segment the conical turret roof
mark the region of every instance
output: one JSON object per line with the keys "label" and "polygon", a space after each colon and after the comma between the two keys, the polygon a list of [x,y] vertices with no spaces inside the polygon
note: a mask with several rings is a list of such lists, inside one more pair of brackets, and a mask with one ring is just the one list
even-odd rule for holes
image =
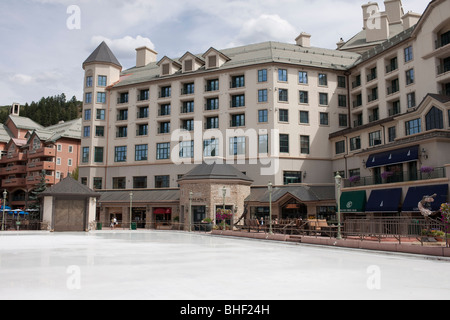
{"label": "conical turret roof", "polygon": [[86,60],[83,64],[83,68],[86,64],[91,63],[109,63],[119,67],[119,68],[123,68],[122,67],[120,63],[115,56],[106,43],[103,41]]}

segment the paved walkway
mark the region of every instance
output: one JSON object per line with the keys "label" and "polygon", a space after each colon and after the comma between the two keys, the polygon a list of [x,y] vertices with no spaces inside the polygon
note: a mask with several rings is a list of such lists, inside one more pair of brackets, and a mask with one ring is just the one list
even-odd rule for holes
{"label": "paved walkway", "polygon": [[13,233],[0,233],[0,299],[80,299],[221,300],[282,300],[327,299],[446,299],[450,296],[450,262],[444,258],[440,260],[402,254],[390,254],[275,241],[265,241],[172,231],[139,231],[98,231],[86,233],[53,233],[43,232]]}

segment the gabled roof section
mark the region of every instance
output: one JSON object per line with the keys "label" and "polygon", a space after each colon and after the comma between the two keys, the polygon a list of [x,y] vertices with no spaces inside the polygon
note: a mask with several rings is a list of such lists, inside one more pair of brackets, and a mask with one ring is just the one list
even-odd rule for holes
{"label": "gabled roof section", "polygon": [[17,116],[13,115],[9,115],[8,121],[9,119],[14,125],[17,129],[33,130],[38,129],[43,129],[43,126],[26,117]]}
{"label": "gabled roof section", "polygon": [[86,64],[95,63],[102,63],[111,64],[116,66],[122,69],[122,67],[120,63],[107,45],[104,40],[86,60],[83,64],[83,69]]}
{"label": "gabled roof section", "polygon": [[231,59],[231,58],[227,56],[227,55],[216,49],[212,47],[206,51],[202,56],[204,58],[208,56],[212,52],[213,52],[220,55],[223,58],[228,61],[232,60]]}
{"label": "gabled roof section", "polygon": [[167,56],[164,56],[161,60],[157,62],[157,65],[160,66],[165,62],[166,62],[166,61],[175,65],[180,68],[183,66],[178,62],[177,61],[172,59]]}
{"label": "gabled roof section", "polygon": [[[278,186],[273,188],[272,195],[272,201],[276,202],[282,199],[288,195],[296,199],[301,202],[322,201],[330,200],[335,200],[335,191],[334,186],[317,186],[299,185],[293,186],[290,185],[286,186]],[[251,189],[251,195],[244,201],[249,202],[254,201],[264,203],[269,203],[270,199],[269,191],[267,187],[255,187]]]}
{"label": "gabled roof section", "polygon": [[49,196],[85,196],[86,198],[91,197],[95,197],[99,198],[102,194],[95,192],[86,186],[77,181],[70,176],[68,176],[57,184],[52,186],[45,191],[40,194],[40,197]]}
{"label": "gabled roof section", "polygon": [[191,57],[192,58],[196,61],[199,62],[199,63],[204,65],[205,63],[205,61],[197,56],[193,54],[188,51],[189,52],[187,52],[178,60],[181,62],[187,58]]}
{"label": "gabled roof section", "polygon": [[248,182],[252,182],[254,181],[247,176],[231,165],[227,164],[219,164],[215,162],[211,164],[204,163],[200,164],[177,181],[197,180],[201,180],[205,179],[210,180],[240,180]]}

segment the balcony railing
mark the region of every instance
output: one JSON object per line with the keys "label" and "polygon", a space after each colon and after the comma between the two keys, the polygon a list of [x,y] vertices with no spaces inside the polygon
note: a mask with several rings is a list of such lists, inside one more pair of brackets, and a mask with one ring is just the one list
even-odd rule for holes
{"label": "balcony railing", "polygon": [[352,177],[349,179],[344,179],[344,188],[375,185],[395,183],[415,181],[419,181],[437,179],[446,177],[445,168],[434,168],[434,170],[430,172],[413,171],[399,172],[394,172],[391,174],[387,174],[377,175],[365,177]]}
{"label": "balcony railing", "polygon": [[56,154],[56,149],[52,148],[40,148],[42,149],[33,150],[29,152],[28,157],[29,158],[48,157],[54,157]]}

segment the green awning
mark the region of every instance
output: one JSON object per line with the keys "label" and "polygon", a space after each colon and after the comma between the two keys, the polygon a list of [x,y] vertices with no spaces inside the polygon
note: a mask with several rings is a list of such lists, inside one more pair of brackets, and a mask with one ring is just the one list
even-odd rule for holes
{"label": "green awning", "polygon": [[366,191],[362,190],[363,191],[354,191],[344,192],[341,194],[340,203],[340,208],[341,212],[346,213],[354,213],[365,212],[366,198]]}

